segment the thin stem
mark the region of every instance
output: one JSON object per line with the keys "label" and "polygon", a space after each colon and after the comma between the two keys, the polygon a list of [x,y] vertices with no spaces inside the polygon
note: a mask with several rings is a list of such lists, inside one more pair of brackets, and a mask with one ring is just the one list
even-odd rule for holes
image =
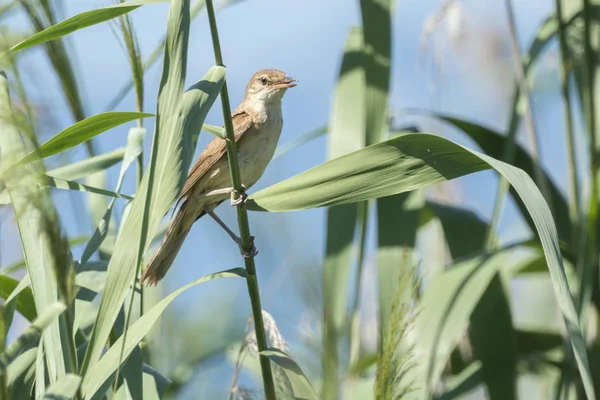
{"label": "thin stem", "polygon": [[[569,52],[566,40],[566,25],[563,17],[562,0],[556,0],[555,4],[558,23],[558,32],[560,47],[561,63],[559,73],[560,77],[561,93],[564,107],[565,119],[565,130],[567,142],[567,153],[570,177],[569,194],[569,214],[572,228],[572,235],[571,239],[573,248],[578,248],[580,233],[581,214],[580,205],[581,207],[580,189],[577,171],[577,167],[575,149],[575,141],[572,116],[572,108],[570,99],[569,80]],[[564,399],[568,398],[570,387],[575,373],[573,363],[574,360],[570,345],[565,341],[565,358],[567,362],[558,382],[557,399]],[[582,275],[584,266],[579,259],[576,268]],[[583,254],[585,253],[585,248],[583,248]]]}
{"label": "thin stem", "polygon": [[364,258],[368,225],[369,207],[369,201],[364,202],[359,204],[359,217],[361,221],[360,230],[359,252],[358,257],[357,275],[354,284],[354,296],[351,311],[351,319],[350,362],[351,367],[354,367],[358,361],[360,346],[359,336],[360,328],[360,289],[364,264]]}
{"label": "thin stem", "polygon": [[[226,80],[221,90],[221,100],[226,132],[226,145],[231,179],[235,197],[237,199],[242,188],[241,176],[239,170],[237,148],[235,140],[231,111]],[[257,344],[259,352],[266,350],[266,338],[262,315],[262,310],[254,257],[246,257],[244,261],[247,274],[247,284],[254,322]],[[222,56],[214,8],[212,0],[206,0],[206,6],[208,15],[216,63],[219,66],[224,66]],[[242,247],[245,251],[249,251],[253,248],[246,208],[243,203],[236,207]],[[266,399],[271,400],[276,398],[270,359],[260,354],[260,362]]]}
{"label": "thin stem", "polygon": [[[485,246],[486,250],[490,251],[494,249],[497,242],[495,232],[496,232],[504,202],[510,186],[505,177],[501,175],[496,196],[492,217],[486,236]],[[520,120],[519,114],[516,105],[515,107],[509,125],[503,157],[503,161],[512,165],[515,155],[516,145],[516,133],[517,133]],[[514,97],[513,104],[517,104],[520,96],[520,91],[517,86]]]}
{"label": "thin stem", "polygon": [[534,167],[534,178],[550,209],[552,210],[552,204],[547,182],[544,176],[540,159],[540,150],[538,138],[533,119],[530,95],[523,61],[518,42],[517,29],[511,0],[505,0],[505,3],[509,26],[511,42],[515,64],[515,69],[520,90],[521,95],[524,101],[524,117],[528,142]]}
{"label": "thin stem", "polygon": [[572,108],[570,99],[569,80],[569,59],[568,47],[566,41],[566,26],[563,17],[561,0],[556,0],[555,3],[559,30],[558,28],[560,46],[561,60],[560,75],[562,96],[563,100],[565,116],[565,127],[567,139],[567,149],[570,178],[570,192],[569,211],[572,227],[572,243],[577,246],[579,230],[576,228],[580,225],[581,212],[580,207],[581,203],[580,192],[580,187],[577,173],[577,169],[575,149],[575,141],[572,116]]}

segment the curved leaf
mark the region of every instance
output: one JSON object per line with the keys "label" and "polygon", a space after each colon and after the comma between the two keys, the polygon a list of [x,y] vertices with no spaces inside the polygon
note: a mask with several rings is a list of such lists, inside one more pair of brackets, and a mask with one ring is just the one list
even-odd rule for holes
{"label": "curved leaf", "polygon": [[16,52],[32,46],[50,41],[67,35],[75,31],[103,22],[113,19],[136,9],[142,5],[151,3],[164,2],[169,0],[135,0],[85,12],[76,15],[35,34],[27,39],[19,43],[11,48],[11,52]]}
{"label": "curved leaf", "polygon": [[[431,115],[442,120],[452,125],[461,130],[473,140],[484,152],[490,156],[500,160],[504,157],[504,150],[506,146],[506,137],[490,129],[477,124],[443,115],[436,114]],[[569,218],[569,214],[567,202],[560,190],[555,184],[550,176],[543,170],[554,209],[554,216],[557,226],[560,239],[567,241],[571,241],[571,222]],[[522,146],[515,144],[515,149],[514,158],[511,162],[511,164],[527,172],[530,176],[534,176],[534,162],[529,154]],[[533,222],[527,211],[526,207],[517,195],[514,189],[511,187],[511,193],[524,218],[530,226],[533,232],[535,232],[535,227]]]}
{"label": "curved leaf", "polygon": [[3,352],[0,355],[0,371],[4,371],[13,360],[20,354],[22,349],[38,341],[43,331],[51,324],[56,321],[58,317],[67,307],[62,303],[55,303],[46,307],[46,308],[43,314],[32,323],[15,341],[5,348]]}
{"label": "curved leaf", "polygon": [[76,180],[97,172],[105,170],[116,164],[122,160],[125,153],[125,147],[120,147],[111,152],[88,158],[81,161],[69,164],[47,171],[47,175],[57,178],[68,180]]}
{"label": "curved leaf", "polygon": [[76,395],[81,379],[80,375],[70,374],[66,374],[58,379],[55,383],[50,386],[44,396],[44,399],[53,400],[69,400],[73,399]]}
{"label": "curved leaf", "polygon": [[100,134],[124,123],[139,119],[153,116],[153,114],[134,112],[108,112],[95,115],[78,122],[65,129],[46,142],[37,150],[31,152],[10,169],[23,164],[30,162],[39,158],[44,158],[64,151],[87,141]]}
{"label": "curved leaf", "polygon": [[0,275],[0,297],[4,299],[8,303],[14,296],[18,295],[16,302],[16,310],[28,320],[33,321],[37,316],[33,296],[30,288],[24,287],[17,294],[13,295],[14,290],[19,286],[19,282],[12,278],[4,275]]}
{"label": "curved leaf", "polygon": [[556,229],[549,208],[528,174],[517,168],[437,136],[422,134],[407,134],[402,136],[377,144],[322,164],[296,176],[262,190],[249,197],[247,204],[248,209],[268,211],[288,211],[350,203],[409,191],[493,167],[510,182],[525,205],[541,242],[548,265],[556,299],[561,310],[588,398],[595,399],[585,343],[563,266]]}
{"label": "curved leaf", "polygon": [[126,360],[128,356],[149,331],[165,309],[177,296],[192,287],[204,282],[219,278],[232,277],[245,277],[246,275],[244,268],[236,268],[225,271],[219,272],[205,276],[197,280],[182,287],[163,299],[155,305],[129,327],[127,336],[124,348],[122,335],[110,348],[99,361],[90,368],[84,378],[81,389],[85,399],[91,398],[116,371],[119,366],[119,360],[121,357],[121,350],[123,349],[122,359]]}
{"label": "curved leaf", "polygon": [[301,369],[291,357],[281,350],[271,348],[260,352],[260,354],[268,357],[273,362],[283,369],[292,387],[294,398],[299,399],[304,399],[308,400],[312,399],[316,400],[319,398]]}

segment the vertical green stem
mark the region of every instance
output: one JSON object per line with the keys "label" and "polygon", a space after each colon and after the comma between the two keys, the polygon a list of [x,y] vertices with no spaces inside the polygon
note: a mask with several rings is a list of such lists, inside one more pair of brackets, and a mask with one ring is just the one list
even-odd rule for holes
{"label": "vertical green stem", "polygon": [[570,181],[570,192],[569,211],[572,227],[572,244],[577,247],[580,221],[581,216],[580,211],[581,202],[580,195],[580,188],[577,171],[575,148],[575,141],[572,116],[572,108],[570,99],[569,80],[569,57],[568,48],[566,40],[566,29],[562,9],[562,0],[555,0],[557,16],[561,58],[560,75],[562,96],[563,100],[565,117],[565,128],[567,139],[567,151],[569,167]]}
{"label": "vertical green stem", "polygon": [[[486,235],[485,248],[489,251],[493,250],[496,244],[495,232],[496,232],[504,202],[509,189],[509,185],[508,182],[504,176],[500,176],[499,186],[496,195],[492,217],[488,231]],[[515,155],[516,145],[516,136],[520,119],[520,117],[516,106],[515,105],[508,130],[506,144],[502,161],[512,164]],[[518,88],[515,92],[513,104],[517,104],[520,96],[520,91]]]}
{"label": "vertical green stem", "polygon": [[520,91],[525,108],[524,117],[528,142],[534,167],[534,174],[535,181],[549,206],[550,210],[553,209],[550,195],[549,194],[548,184],[544,176],[540,158],[540,150],[538,136],[535,127],[532,113],[531,100],[523,60],[519,46],[518,41],[517,29],[511,0],[505,0],[506,11],[509,22],[509,26],[511,42],[515,64],[515,70]]}
{"label": "vertical green stem", "polygon": [[359,203],[359,220],[361,221],[360,230],[360,236],[358,260],[357,273],[354,285],[354,294],[351,312],[351,328],[350,332],[351,336],[350,345],[350,366],[354,367],[358,361],[360,346],[360,292],[364,263],[364,259],[368,222],[369,201]]}
{"label": "vertical green stem", "polygon": [[[226,133],[226,146],[232,185],[235,194],[238,198],[242,184],[237,157],[237,148],[235,140],[231,111],[226,80],[221,90],[221,100]],[[246,280],[250,299],[258,348],[259,352],[266,350],[266,338],[262,315],[262,310],[254,257],[248,257],[244,259],[247,276]],[[216,62],[217,66],[224,66],[222,56],[214,8],[212,0],[206,0],[206,5]],[[236,208],[242,248],[247,251],[251,250],[253,244],[250,231],[246,207],[242,204]],[[271,400],[276,398],[270,361],[266,356],[259,355],[266,400]]]}

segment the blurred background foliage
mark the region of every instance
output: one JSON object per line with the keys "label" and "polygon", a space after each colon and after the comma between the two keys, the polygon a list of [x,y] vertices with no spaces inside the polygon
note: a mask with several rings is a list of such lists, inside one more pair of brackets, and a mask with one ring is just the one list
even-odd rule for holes
{"label": "blurred background foliage", "polygon": [[[478,2],[470,0],[341,0],[290,2],[263,0],[215,1],[232,108],[240,102],[247,79],[259,68],[280,68],[300,81],[283,99],[285,125],[278,152],[252,194],[320,164],[377,143],[400,144],[407,132],[430,132],[520,168],[532,178],[547,203],[557,229],[543,216],[544,202],[530,203],[493,170],[478,160],[447,143],[416,139],[423,151],[453,155],[437,179],[408,166],[391,197],[378,190],[379,181],[361,183],[371,190],[366,198],[351,198],[363,186],[346,182],[348,202],[330,207],[300,206],[287,198],[289,209],[311,208],[295,212],[250,212],[250,225],[260,253],[256,259],[269,346],[285,352],[298,364],[273,370],[279,398],[365,399],[590,398],[600,390],[598,235],[599,131],[597,124],[600,6],[596,0],[549,0]],[[192,103],[209,124],[222,125],[221,107],[211,107],[219,91],[156,104],[161,90],[189,89],[202,78],[222,86],[224,70],[213,67],[212,43],[204,0],[163,2],[104,10],[103,22],[86,20],[88,27],[20,51],[14,45],[70,17],[112,3],[63,0],[1,0],[0,5],[0,69],[6,71],[11,101],[0,97],[2,171],[32,150],[45,158],[3,177],[0,198],[0,295],[4,300],[0,337],[5,338],[0,360],[0,397],[111,398],[244,399],[265,397],[243,279],[216,279],[168,297],[199,277],[228,269],[227,276],[244,276],[238,250],[212,221],[202,220],[193,228],[167,278],[156,288],[130,290],[136,271],[134,248],[141,242],[147,262],[165,228],[176,187],[166,185],[156,210],[144,211],[142,204],[151,175],[152,151],[181,169],[201,152],[212,136],[177,131],[180,147],[167,149],[150,113],[172,114]],[[539,240],[545,233],[561,246],[554,265]],[[235,211],[224,205],[216,211],[232,227],[236,223]],[[182,38],[183,58],[163,44],[170,38]],[[566,273],[572,297],[564,289],[549,271]],[[257,194],[254,203],[269,210],[269,190]],[[185,72],[160,82],[167,64]],[[157,229],[137,230],[143,214]],[[403,153],[405,164],[430,156]],[[109,263],[122,267],[122,275],[106,273]],[[585,341],[576,352],[577,334],[581,327]],[[127,243],[117,233],[140,235]],[[61,142],[52,149],[47,140],[60,136]],[[575,324],[564,324],[571,306]],[[108,352],[98,362],[93,352]],[[155,176],[169,176],[166,168]]]}

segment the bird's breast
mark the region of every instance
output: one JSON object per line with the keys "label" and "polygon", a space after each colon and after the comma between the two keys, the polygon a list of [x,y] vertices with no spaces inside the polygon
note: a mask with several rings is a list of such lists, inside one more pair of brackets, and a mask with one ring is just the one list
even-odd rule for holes
{"label": "bird's breast", "polygon": [[239,144],[238,156],[243,184],[248,188],[253,185],[259,180],[273,156],[282,130],[283,123],[280,110],[276,112],[269,113],[268,117],[261,123],[256,124],[258,129],[242,139]]}

